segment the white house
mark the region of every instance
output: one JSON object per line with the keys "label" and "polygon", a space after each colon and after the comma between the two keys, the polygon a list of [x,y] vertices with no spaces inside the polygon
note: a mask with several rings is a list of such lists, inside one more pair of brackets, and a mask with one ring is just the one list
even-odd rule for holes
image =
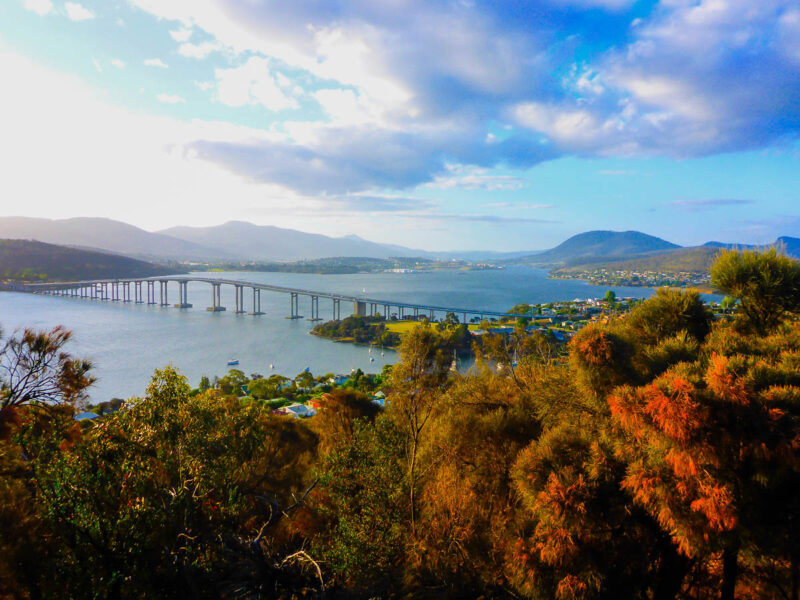
{"label": "white house", "polygon": [[303,417],[304,418],[316,415],[316,410],[312,407],[299,403],[295,403],[288,406],[282,407],[277,411],[297,418]]}

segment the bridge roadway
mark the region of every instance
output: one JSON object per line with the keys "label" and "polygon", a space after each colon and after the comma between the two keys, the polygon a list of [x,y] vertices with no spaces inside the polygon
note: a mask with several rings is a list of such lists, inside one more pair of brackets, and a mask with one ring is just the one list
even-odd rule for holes
{"label": "bridge roadway", "polygon": [[[244,289],[252,289],[253,298],[251,315],[262,315],[260,300],[261,291],[289,294],[291,302],[291,319],[304,318],[299,313],[299,296],[308,296],[311,301],[311,321],[319,321],[319,298],[332,300],[333,320],[341,320],[341,302],[353,303],[353,315],[376,316],[382,312],[387,320],[395,313],[399,319],[427,314],[432,321],[437,313],[460,315],[466,324],[468,315],[475,317],[511,317],[546,318],[535,315],[525,315],[496,311],[403,302],[294,288],[238,280],[191,276],[167,276],[165,277],[106,279],[54,283],[18,284],[12,287],[18,291],[123,302],[146,303],[152,305],[168,306],[168,283],[178,283],[179,302],[173,306],[180,308],[190,308],[187,286],[189,282],[210,283],[212,294],[212,305],[206,309],[211,312],[225,311],[226,307],[221,305],[221,285],[233,286],[235,291],[235,313],[240,314],[245,313]],[[155,283],[159,284],[158,302],[156,302]],[[130,293],[133,284],[133,297]]]}

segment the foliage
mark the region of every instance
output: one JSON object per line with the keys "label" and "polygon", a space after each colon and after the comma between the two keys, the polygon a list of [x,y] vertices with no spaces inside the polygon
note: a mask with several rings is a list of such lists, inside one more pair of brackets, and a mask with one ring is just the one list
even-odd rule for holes
{"label": "foliage", "polygon": [[800,263],[786,256],[780,255],[774,248],[763,252],[751,250],[745,251],[721,251],[711,270],[712,282],[717,288],[739,301],[741,311],[749,324],[761,333],[774,329],[782,320],[787,313],[800,311]]}
{"label": "foliage", "polygon": [[95,380],[88,374],[92,364],[85,360],[75,359],[63,349],[72,335],[60,326],[48,332],[37,332],[28,328],[7,339],[0,350],[0,426],[15,407],[32,404],[45,405],[81,402],[85,397],[85,391]]}
{"label": "foliage", "polygon": [[[67,450],[52,437],[34,435],[38,426],[32,421],[23,425],[20,436],[34,474],[35,498],[62,551],[57,564],[59,589],[50,589],[47,597],[81,597],[89,591],[97,597],[216,597],[228,590],[238,589],[257,596],[285,585],[313,585],[314,578],[287,569],[283,559],[301,549],[291,525],[291,506],[309,483],[305,477],[314,454],[315,436],[293,421],[272,416],[256,404],[246,404],[209,392],[192,397],[185,379],[169,367],[156,373],[145,397],[91,429]],[[41,586],[46,587],[48,573],[42,573]]]}
{"label": "foliage", "polygon": [[350,340],[360,343],[367,343],[389,347],[394,347],[399,344],[400,336],[396,333],[386,330],[384,318],[380,316],[373,317],[353,315],[345,318],[340,321],[330,321],[319,324],[312,329],[313,333],[322,337],[338,340]]}

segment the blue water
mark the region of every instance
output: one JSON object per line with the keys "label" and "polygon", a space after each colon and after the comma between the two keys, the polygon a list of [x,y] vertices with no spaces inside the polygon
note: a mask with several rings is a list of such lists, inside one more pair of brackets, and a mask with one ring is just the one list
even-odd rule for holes
{"label": "blue water", "polygon": [[[70,352],[93,361],[97,381],[90,394],[95,403],[115,397],[126,398],[142,394],[154,369],[173,363],[196,385],[202,375],[224,375],[228,359],[237,358],[244,373],[295,375],[308,366],[315,375],[350,372],[354,367],[378,373],[383,365],[395,362],[397,355],[392,351],[368,353],[365,347],[331,342],[308,334],[313,324],[305,320],[285,319],[290,313],[290,298],[285,294],[261,292],[262,316],[235,315],[233,287],[222,286],[222,303],[229,311],[211,314],[204,309],[211,304],[211,285],[193,282],[187,286],[191,310],[30,294],[0,293],[0,324],[5,336],[20,327],[48,328],[62,324],[73,332]],[[506,310],[520,302],[536,303],[602,297],[608,289],[614,289],[619,297],[647,297],[654,292],[649,288],[607,288],[576,281],[547,279],[546,271],[521,267],[495,271],[447,271],[406,274],[320,275],[273,273],[218,273],[213,276],[314,290],[359,295],[364,293],[371,298],[488,310]],[[331,302],[320,298],[320,317],[332,319]],[[300,297],[300,314],[310,315],[310,299]],[[178,302],[177,284],[170,284],[169,302]],[[252,310],[252,293],[245,289],[245,309]],[[342,318],[348,307],[342,304]]]}

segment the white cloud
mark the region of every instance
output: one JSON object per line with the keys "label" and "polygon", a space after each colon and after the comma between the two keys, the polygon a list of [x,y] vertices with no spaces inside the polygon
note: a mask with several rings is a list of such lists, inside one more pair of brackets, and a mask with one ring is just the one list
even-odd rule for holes
{"label": "white cloud", "polygon": [[192,30],[189,28],[184,28],[182,29],[170,31],[170,35],[172,39],[180,43],[187,42],[190,38],[192,34]]}
{"label": "white cloud", "polygon": [[100,73],[104,72],[103,71],[102,65],[100,63],[97,58],[92,58],[92,63],[96,70]]}
{"label": "white cloud", "polygon": [[96,16],[92,11],[77,3],[67,2],[64,7],[69,18],[74,21],[82,21],[92,19]]}
{"label": "white cloud", "polygon": [[163,68],[168,68],[168,65],[159,58],[148,59],[144,60],[144,65],[152,67]]}
{"label": "white cloud", "polygon": [[179,46],[178,51],[182,56],[198,59],[203,59],[213,52],[221,50],[223,46],[218,42],[203,42],[199,44],[184,43]]}
{"label": "white cloud", "polygon": [[260,105],[270,110],[275,111],[299,107],[297,101],[293,98],[287,96],[279,86],[270,68],[270,60],[262,58],[252,57],[241,66],[229,69],[216,69],[215,74],[217,81],[217,100],[228,106],[238,107],[248,105]]}
{"label": "white cloud", "polygon": [[[444,189],[484,190],[491,191],[512,191],[521,189],[525,185],[526,181],[516,176],[496,175],[490,174],[487,169],[460,165],[446,165],[448,174],[437,176],[425,187]],[[545,205],[536,205],[540,208]]]}
{"label": "white cloud", "polygon": [[51,13],[53,9],[53,3],[49,0],[25,0],[24,5],[25,9],[36,13],[41,16],[43,16]]}
{"label": "white cloud", "polygon": [[170,94],[162,93],[157,95],[157,99],[162,103],[175,104],[184,103],[186,102],[184,98],[180,96],[175,94]]}
{"label": "white cloud", "polygon": [[126,67],[126,63],[123,61],[119,59],[113,59],[110,61],[112,66],[118,69],[123,69]]}
{"label": "white cloud", "polygon": [[[0,51],[0,69],[7,85],[0,99],[0,164],[6,165],[0,183],[0,197],[10,199],[27,216],[62,218],[78,215],[94,215],[135,222],[139,226],[158,228],[170,223],[208,225],[220,222],[219,198],[228,198],[232,214],[243,214],[244,207],[260,206],[269,214],[269,221],[286,226],[301,226],[303,221],[292,221],[294,209],[305,210],[311,202],[277,186],[253,183],[200,159],[186,147],[198,137],[226,142],[270,139],[272,133],[216,122],[186,122],[171,118],[154,116],[114,106],[108,102],[103,93],[94,91],[76,78],[55,72],[15,53]],[[68,203],[63,202],[64,189],[80,190]]]}

